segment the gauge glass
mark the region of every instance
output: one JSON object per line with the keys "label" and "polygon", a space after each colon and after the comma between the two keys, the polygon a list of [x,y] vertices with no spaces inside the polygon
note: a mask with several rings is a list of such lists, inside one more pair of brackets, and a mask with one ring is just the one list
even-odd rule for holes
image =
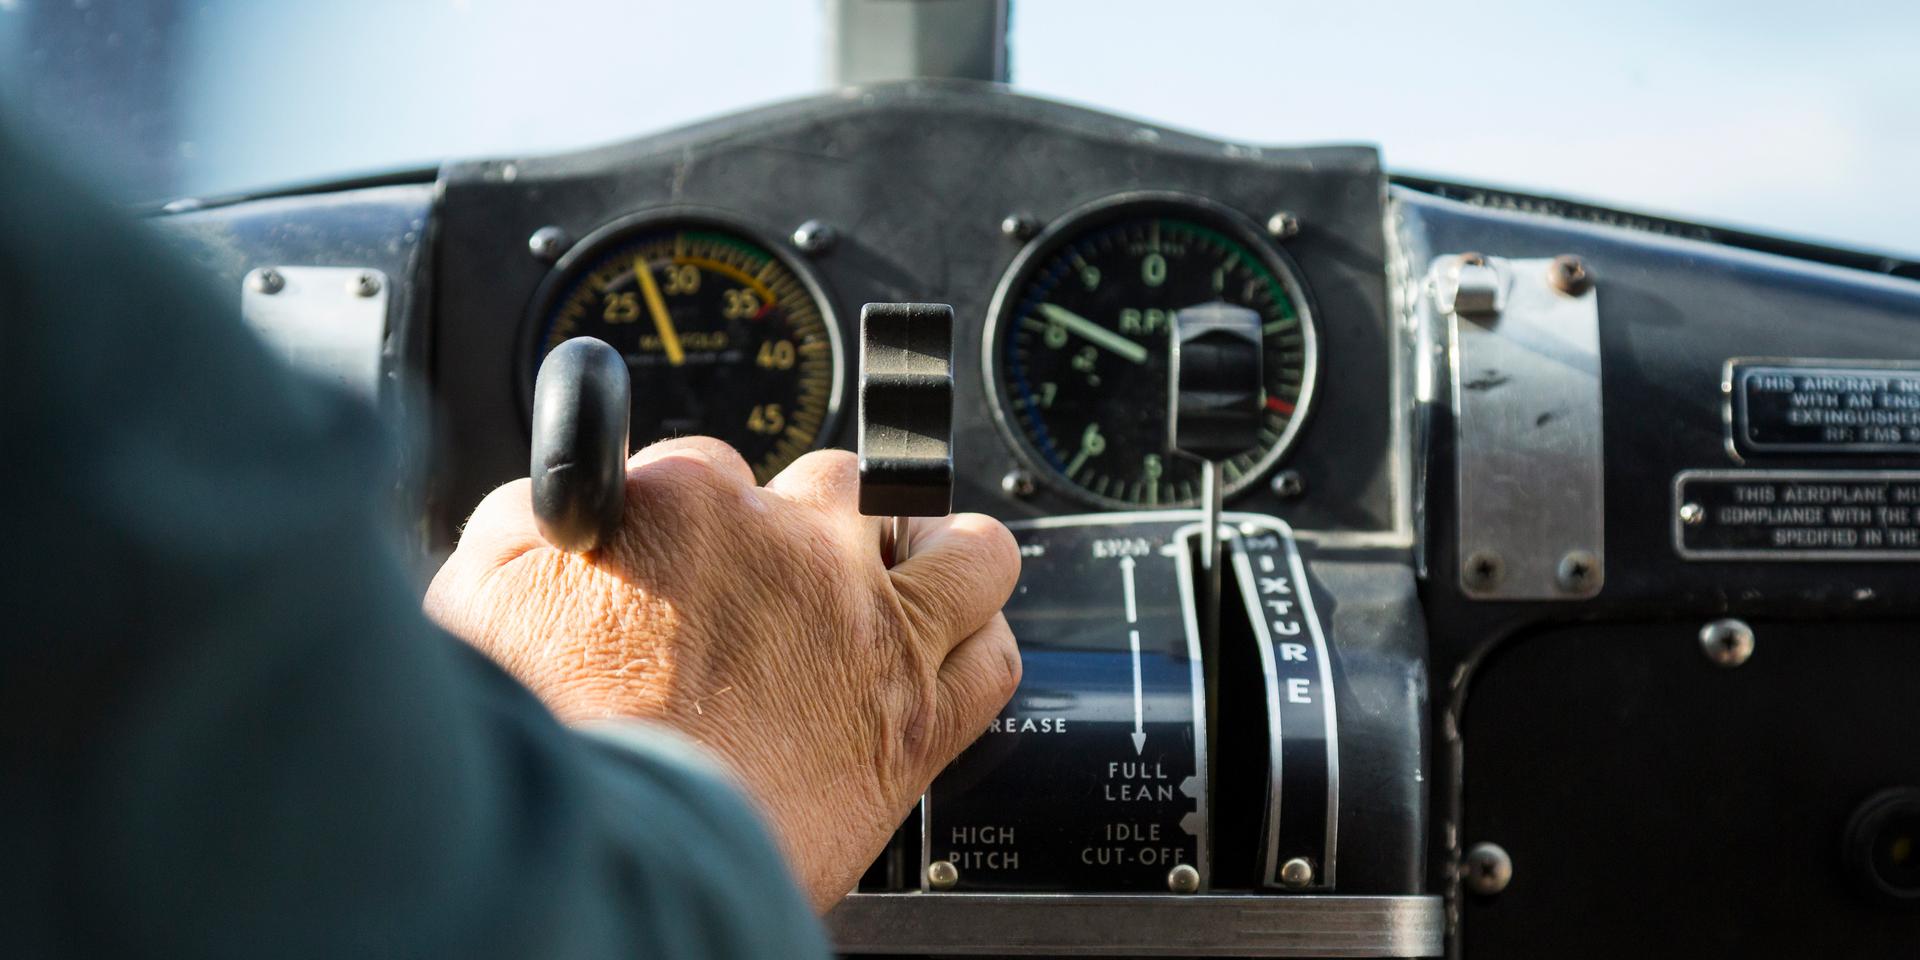
{"label": "gauge glass", "polygon": [[1184,307],[1220,301],[1253,309],[1263,318],[1263,419],[1257,443],[1223,463],[1227,495],[1244,489],[1280,459],[1299,427],[1310,399],[1315,364],[1313,331],[1302,288],[1284,257],[1228,211],[1183,200],[1104,205],[1042,236],[1018,259],[1001,288],[987,335],[989,389],[1014,444],[1042,475],[1082,500],[1117,508],[1187,505],[1198,500],[1200,463],[1169,448],[1167,411],[1170,321]]}
{"label": "gauge glass", "polygon": [[702,221],[680,220],[645,224],[584,242],[581,256],[561,265],[539,318],[533,369],[553,347],[575,336],[596,336],[623,353],[633,382],[632,440],[635,448],[667,437],[701,434],[719,438],[737,448],[762,483],[824,440],[839,403],[840,349],[834,322],[817,287],[783,258],[736,229]]}

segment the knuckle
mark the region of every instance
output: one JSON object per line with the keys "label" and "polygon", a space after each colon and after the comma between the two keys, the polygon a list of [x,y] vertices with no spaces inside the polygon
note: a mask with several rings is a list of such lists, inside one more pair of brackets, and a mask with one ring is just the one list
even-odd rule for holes
{"label": "knuckle", "polygon": [[1023,665],[1017,644],[1003,620],[997,619],[981,637],[984,648],[975,660],[975,668],[981,675],[972,687],[980,699],[979,708],[986,711],[996,711],[1008,701],[1017,689],[1023,674]]}
{"label": "knuckle", "polygon": [[839,494],[854,487],[858,481],[858,458],[853,452],[842,450],[819,450],[805,454],[789,467],[791,476],[798,479],[800,488],[794,492],[822,506],[837,506],[844,498]]}
{"label": "knuckle", "polygon": [[689,447],[677,450],[655,461],[646,469],[659,475],[670,482],[685,484],[698,489],[709,489],[735,486],[734,478],[725,471],[720,460],[704,451]]}
{"label": "knuckle", "polygon": [[803,464],[813,471],[823,473],[842,473],[857,470],[857,457],[853,452],[841,449],[822,449],[806,453],[795,462],[796,467]]}
{"label": "knuckle", "polygon": [[693,513],[697,518],[739,500],[739,482],[712,459],[696,453],[676,451],[651,462],[628,475],[628,491],[665,509],[652,519],[669,521]]}
{"label": "knuckle", "polygon": [[931,763],[941,759],[945,731],[941,729],[938,685],[933,672],[916,663],[916,658],[904,653],[894,660],[894,667],[877,685],[881,693],[878,699],[883,705],[879,741],[874,745],[876,770],[891,784],[905,784],[915,778]]}
{"label": "knuckle", "polygon": [[910,753],[917,757],[924,757],[934,752],[936,742],[937,722],[939,712],[936,685],[928,678],[920,678],[910,683],[909,711],[907,715],[903,741]]}
{"label": "knuckle", "polygon": [[1024,675],[1023,660],[1016,641],[1010,630],[1003,627],[996,647],[1000,655],[999,662],[1001,669],[1000,681],[996,691],[999,696],[999,705],[1004,705],[1017,690]]}
{"label": "knuckle", "polygon": [[487,494],[475,508],[462,528],[462,540],[466,531],[480,531],[500,523],[507,517],[515,513],[526,513],[531,511],[531,479],[521,478],[496,488]]}
{"label": "knuckle", "polygon": [[892,692],[891,700],[900,721],[901,742],[909,756],[923,757],[933,750],[940,702],[938,675],[940,664],[928,655],[920,645],[906,642],[903,630],[895,629],[882,641],[872,655],[883,662],[888,686]]}
{"label": "knuckle", "polygon": [[927,641],[948,641],[942,646],[949,646],[965,633],[961,625],[950,622],[949,606],[965,587],[961,580],[946,569],[921,570],[913,581],[899,583],[896,589],[901,610],[909,632],[914,637]]}
{"label": "knuckle", "polygon": [[643,463],[656,458],[662,458],[681,451],[690,451],[724,460],[738,455],[734,449],[724,441],[714,437],[702,435],[692,435],[666,438],[637,451],[629,460],[637,460]]}
{"label": "knuckle", "polygon": [[969,535],[979,544],[983,565],[997,577],[993,582],[1010,592],[1018,578],[1021,562],[1017,540],[1006,526],[994,518],[979,514],[968,514],[966,528]]}

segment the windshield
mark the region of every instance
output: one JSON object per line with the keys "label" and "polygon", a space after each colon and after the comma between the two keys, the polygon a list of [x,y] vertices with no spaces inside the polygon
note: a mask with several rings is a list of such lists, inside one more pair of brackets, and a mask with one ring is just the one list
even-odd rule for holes
{"label": "windshield", "polygon": [[[1280,3],[1251,0],[1014,0],[1010,46],[1016,88],[1229,139],[1268,143],[1377,142],[1391,170],[1485,183],[1907,255],[1920,252],[1920,196],[1906,182],[1920,162],[1920,71],[1913,67],[1920,5],[1892,0],[1810,8],[1771,0],[1691,3],[1627,0],[1574,11],[1532,1],[1440,6],[1407,2]],[[325,2],[0,0],[0,81],[14,107],[132,199],[220,193],[425,165],[451,158],[554,151],[632,137],[739,108],[825,89],[824,10],[818,2],[599,0],[329,0]]]}

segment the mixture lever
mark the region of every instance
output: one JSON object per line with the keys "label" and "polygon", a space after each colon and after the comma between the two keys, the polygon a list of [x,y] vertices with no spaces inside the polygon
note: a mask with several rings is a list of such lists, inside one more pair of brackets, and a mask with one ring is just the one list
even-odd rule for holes
{"label": "mixture lever", "polygon": [[916,303],[868,303],[861,310],[857,453],[860,485],[859,510],[863,515],[891,517],[882,548],[890,566],[903,562],[909,554],[909,525],[911,516],[946,516],[952,509],[953,463],[951,440],[953,396],[952,353],[953,308],[949,305]]}
{"label": "mixture lever", "polygon": [[625,360],[612,346],[592,337],[577,337],[560,344],[545,357],[537,374],[533,400],[531,464],[532,504],[538,529],[546,541],[564,550],[584,554],[614,536],[623,518],[631,411],[631,380]]}

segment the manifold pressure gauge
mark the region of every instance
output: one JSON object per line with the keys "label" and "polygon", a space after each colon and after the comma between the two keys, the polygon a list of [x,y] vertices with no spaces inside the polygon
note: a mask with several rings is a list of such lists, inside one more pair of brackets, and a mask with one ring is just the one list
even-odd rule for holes
{"label": "manifold pressure gauge", "polygon": [[587,237],[561,260],[535,300],[523,387],[529,397],[533,375],[546,353],[572,337],[592,335],[609,343],[625,357],[633,383],[632,445],[635,449],[666,437],[701,434],[720,438],[739,450],[761,483],[828,438],[838,413],[843,383],[842,351],[836,321],[819,284],[782,250],[759,241],[748,230],[706,214],[669,213],[620,221]]}
{"label": "manifold pressure gauge", "polygon": [[1304,420],[1312,396],[1317,359],[1315,335],[1306,292],[1289,260],[1238,213],[1197,198],[1168,194],[1129,194],[1107,199],[1069,215],[1035,239],[1014,261],[996,294],[983,344],[989,392],[1005,434],[1036,473],[1060,490],[1095,505],[1119,509],[1193,504],[1199,495],[1200,466],[1169,449],[1167,419],[1169,333],[1172,314],[1186,307],[1218,302],[1251,308],[1261,316],[1264,359],[1263,421],[1255,444],[1223,462],[1227,496],[1244,489],[1283,457]]}

